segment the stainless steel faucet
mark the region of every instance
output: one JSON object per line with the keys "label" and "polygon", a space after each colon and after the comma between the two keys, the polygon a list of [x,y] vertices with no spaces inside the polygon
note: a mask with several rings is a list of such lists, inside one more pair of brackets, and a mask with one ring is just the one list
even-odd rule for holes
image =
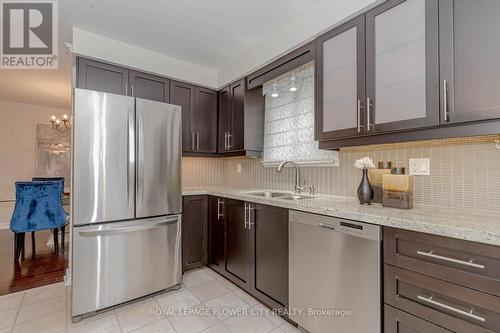
{"label": "stainless steel faucet", "polygon": [[300,193],[305,188],[302,186],[300,186],[300,178],[299,169],[296,163],[293,163],[295,162],[284,160],[286,161],[281,162],[277,168],[276,172],[281,172],[283,168],[286,164],[290,164],[294,166],[295,168],[295,193]]}

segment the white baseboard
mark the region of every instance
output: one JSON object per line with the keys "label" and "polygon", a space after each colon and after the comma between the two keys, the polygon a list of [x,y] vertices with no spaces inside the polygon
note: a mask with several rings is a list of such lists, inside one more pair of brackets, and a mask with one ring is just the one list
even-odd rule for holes
{"label": "white baseboard", "polygon": [[0,229],[10,229],[10,223],[0,223]]}

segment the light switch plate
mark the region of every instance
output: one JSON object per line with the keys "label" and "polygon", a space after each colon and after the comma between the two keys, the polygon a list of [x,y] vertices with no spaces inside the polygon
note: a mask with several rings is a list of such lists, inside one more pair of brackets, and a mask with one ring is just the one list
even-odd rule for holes
{"label": "light switch plate", "polygon": [[412,175],[430,175],[430,158],[411,158],[413,159],[409,159],[409,174]]}
{"label": "light switch plate", "polygon": [[240,163],[238,163],[237,166],[237,173],[241,173],[242,171],[242,167]]}

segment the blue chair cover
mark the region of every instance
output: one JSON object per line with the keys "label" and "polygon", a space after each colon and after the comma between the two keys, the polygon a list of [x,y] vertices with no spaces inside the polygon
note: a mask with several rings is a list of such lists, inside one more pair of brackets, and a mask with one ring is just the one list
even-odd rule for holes
{"label": "blue chair cover", "polygon": [[66,216],[61,202],[62,182],[58,181],[53,182],[49,181],[44,181],[40,182],[16,182],[16,202],[10,225],[11,231],[19,233],[58,228],[66,224]]}
{"label": "blue chair cover", "polygon": [[[65,178],[63,177],[34,177],[33,176],[32,181],[58,181],[62,182],[62,186],[61,189],[62,189],[61,193],[61,197],[64,196],[64,186]],[[70,217],[68,213],[65,211],[66,222],[68,222]]]}
{"label": "blue chair cover", "polygon": [[61,195],[62,197],[64,194],[65,177],[34,177],[33,176],[32,181],[60,181],[62,182]]}

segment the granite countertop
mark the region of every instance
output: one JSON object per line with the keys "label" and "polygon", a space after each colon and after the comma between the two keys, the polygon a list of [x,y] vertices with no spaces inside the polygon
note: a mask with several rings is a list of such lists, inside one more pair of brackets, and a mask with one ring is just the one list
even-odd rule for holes
{"label": "granite countertop", "polygon": [[390,227],[398,228],[461,239],[500,246],[500,213],[492,211],[476,211],[416,205],[414,209],[404,210],[383,207],[379,204],[373,204],[369,206],[363,206],[354,198],[329,195],[316,195],[314,199],[307,199],[287,201],[276,198],[266,198],[249,195],[245,192],[259,191],[259,188],[240,188],[225,186],[208,186],[204,187],[183,187],[183,195],[190,195],[205,194],[276,206],[296,210],[330,216],[348,219]]}

